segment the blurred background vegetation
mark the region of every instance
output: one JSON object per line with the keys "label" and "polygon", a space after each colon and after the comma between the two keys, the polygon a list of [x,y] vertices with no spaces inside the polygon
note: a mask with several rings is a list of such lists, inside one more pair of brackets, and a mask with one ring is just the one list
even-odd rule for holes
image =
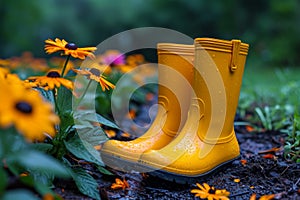
{"label": "blurred background vegetation", "polygon": [[[250,48],[245,70],[237,115],[237,120],[243,120],[239,125],[249,125],[248,121],[259,131],[279,131],[287,133],[287,141],[285,147],[285,154],[287,158],[300,161],[300,82],[299,78],[300,70],[300,11],[300,1],[294,0],[192,0],[79,0],[0,0],[0,59],[15,56],[21,56],[23,51],[31,51],[35,57],[43,57],[48,58],[43,49],[45,40],[49,38],[53,39],[57,37],[76,43],[79,47],[86,46],[95,46],[114,35],[130,29],[142,27],[159,27],[173,29],[194,38],[199,37],[207,37],[231,40],[232,39],[240,39],[244,42],[250,44]],[[110,118],[110,93],[99,93],[96,99],[98,103],[96,107],[98,113]],[[158,87],[150,87],[143,90],[138,91],[132,99],[136,101],[131,104],[131,110],[138,111],[138,106],[144,103],[148,92]],[[156,61],[156,52],[153,48],[150,52],[146,50],[139,52],[146,56],[147,61]],[[114,84],[122,74],[118,76],[109,75]],[[129,81],[125,87],[131,88],[135,84]],[[116,103],[124,99],[113,98]]]}
{"label": "blurred background vegetation", "polygon": [[279,67],[300,66],[300,58],[297,54],[300,50],[300,42],[299,38],[300,32],[300,2],[296,0],[251,0],[217,0],[213,1],[197,0],[150,0],[146,1],[138,0],[48,0],[41,1],[37,0],[0,0],[0,24],[1,28],[0,35],[0,57],[4,58],[14,56],[18,56],[24,51],[32,51],[35,56],[46,57],[43,49],[44,39],[59,37],[71,42],[76,42],[79,46],[96,45],[109,37],[122,31],[134,28],[151,26],[169,28],[183,33],[193,38],[198,37],[211,37],[223,39],[230,39],[237,38],[251,45],[247,64],[262,67],[274,66]]}

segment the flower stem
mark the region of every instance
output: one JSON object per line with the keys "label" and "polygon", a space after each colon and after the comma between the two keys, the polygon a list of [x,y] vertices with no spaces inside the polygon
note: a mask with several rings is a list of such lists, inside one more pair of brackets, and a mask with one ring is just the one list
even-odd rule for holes
{"label": "flower stem", "polygon": [[68,63],[70,59],[71,55],[68,55],[65,62],[62,70],[61,77],[64,77],[64,73],[66,69]]}
{"label": "flower stem", "polygon": [[91,78],[88,83],[86,88],[85,89],[78,102],[77,105],[79,105],[81,101],[82,101],[88,90],[92,82]]}
{"label": "flower stem", "polygon": [[53,97],[55,106],[55,111],[56,109],[57,113],[60,113],[57,102],[55,93],[55,89],[53,89],[52,91],[51,89]]}

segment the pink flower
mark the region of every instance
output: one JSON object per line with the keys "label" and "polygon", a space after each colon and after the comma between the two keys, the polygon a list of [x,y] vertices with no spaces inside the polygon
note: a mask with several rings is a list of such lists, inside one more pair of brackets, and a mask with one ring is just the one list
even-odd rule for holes
{"label": "pink flower", "polygon": [[102,64],[109,65],[113,65],[115,66],[120,65],[124,65],[125,63],[125,55],[120,53],[119,51],[114,50],[110,50],[106,52],[105,53],[101,58],[101,60]]}

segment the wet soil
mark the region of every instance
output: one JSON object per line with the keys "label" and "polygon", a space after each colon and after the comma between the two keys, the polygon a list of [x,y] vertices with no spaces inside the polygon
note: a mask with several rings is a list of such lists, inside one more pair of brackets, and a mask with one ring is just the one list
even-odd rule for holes
{"label": "wet soil", "polygon": [[[194,179],[188,184],[180,184],[164,180],[157,177],[154,177],[149,174],[129,173],[108,169],[115,174],[112,176],[100,174],[97,170],[86,164],[82,166],[92,174],[99,184],[99,192],[102,199],[109,199],[113,200],[120,199],[124,200],[135,199],[157,199],[161,200],[174,199],[200,199],[195,197],[189,190],[197,188],[196,183],[206,183],[218,189],[225,189],[230,192],[230,199],[235,200],[248,200],[254,192],[258,197],[269,194],[276,194],[275,199],[300,199],[300,165],[290,161],[284,158],[283,150],[285,134],[277,132],[248,132],[245,127],[235,127],[240,147],[240,158],[225,166],[219,170],[202,179]],[[65,199],[77,199],[88,200],[92,198],[84,196],[78,192],[74,183],[65,181],[58,181],[56,185],[55,191]],[[115,178],[126,179],[130,187],[125,190],[115,190],[111,189],[111,185],[115,182]],[[140,108],[142,114],[138,115],[135,120],[148,123],[149,117],[145,117],[145,113],[148,113],[149,107],[153,102]]]}
{"label": "wet soil", "polygon": [[[249,199],[252,194],[256,193],[258,197],[268,194],[277,194],[275,199],[300,199],[300,164],[295,164],[284,159],[282,147],[284,143],[284,135],[279,133],[261,133],[247,132],[243,131],[243,133],[237,133],[238,140],[240,144],[241,154],[240,158],[225,166],[217,172],[201,180],[193,179],[192,184],[179,184],[160,179],[147,174],[131,173],[125,173],[113,170],[114,176],[102,175],[95,171],[93,174],[99,183],[99,191],[102,199],[194,199],[200,199],[194,197],[190,190],[196,188],[196,182],[202,183],[205,182],[214,187],[220,189],[225,189],[230,192],[230,199]],[[72,184],[62,184],[54,190],[65,199],[91,199],[81,195]],[[124,178],[128,181],[130,188],[123,190],[113,190],[109,187],[114,182],[116,177],[123,179]],[[282,148],[275,152],[262,152],[273,148]],[[239,179],[241,182],[235,182],[234,179]]]}

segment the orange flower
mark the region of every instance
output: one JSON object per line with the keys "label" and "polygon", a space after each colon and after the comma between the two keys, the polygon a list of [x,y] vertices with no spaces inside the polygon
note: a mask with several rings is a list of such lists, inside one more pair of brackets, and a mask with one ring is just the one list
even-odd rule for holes
{"label": "orange flower", "polygon": [[45,71],[49,68],[45,59],[41,58],[34,58],[31,52],[23,52],[21,56],[19,57],[13,57],[8,59],[2,60],[4,59],[0,59],[0,66],[1,66],[12,69],[16,69],[21,68],[23,69],[27,68],[31,69],[35,71]]}
{"label": "orange flower", "polygon": [[3,79],[5,79],[6,75],[9,74],[9,70],[5,68],[1,67],[0,68],[0,80]]}
{"label": "orange flower", "polygon": [[129,133],[125,132],[121,134],[122,137],[129,138],[131,135]]}
{"label": "orange flower", "polygon": [[58,51],[63,51],[62,55],[70,55],[75,58],[84,59],[85,59],[86,56],[93,58],[95,57],[93,53],[97,48],[96,47],[92,47],[78,48],[76,44],[72,43],[69,43],[63,39],[61,40],[57,38],[56,37],[55,41],[51,40],[52,39],[45,40],[45,48],[46,53],[51,54]]}
{"label": "orange flower", "polygon": [[264,195],[260,197],[260,200],[270,200],[274,199],[275,195],[273,194],[269,194],[271,195]]}
{"label": "orange flower", "polygon": [[256,193],[252,194],[249,200],[256,200],[256,194],[254,194]]}
{"label": "orange flower", "polygon": [[0,66],[3,67],[9,66],[10,62],[8,59],[0,59]]}
{"label": "orange flower", "polygon": [[246,129],[248,132],[253,132],[255,129],[253,126],[248,125],[247,124]]}
{"label": "orange flower", "polygon": [[127,118],[130,119],[134,119],[136,116],[136,111],[134,110],[129,110],[128,115],[127,113]]}
{"label": "orange flower", "polygon": [[241,159],[243,160],[240,160],[241,163],[244,167],[247,163],[247,160]]}
{"label": "orange flower", "polygon": [[111,189],[121,189],[126,190],[124,189],[129,188],[129,184],[128,183],[124,178],[123,181],[121,179],[117,178],[116,177],[115,181],[116,182],[111,185]]}
{"label": "orange flower", "polygon": [[113,130],[105,130],[106,135],[110,138],[112,138],[116,136],[116,132]]}
{"label": "orange flower", "polygon": [[154,99],[155,95],[152,93],[147,93],[146,96],[146,100],[148,101],[152,101]]}
{"label": "orange flower", "polygon": [[114,84],[113,84],[106,80],[104,76],[102,74],[100,70],[96,68],[92,68],[90,69],[73,69],[73,71],[74,71],[78,74],[86,76],[88,79],[93,80],[94,80],[99,83],[102,89],[102,91],[109,90],[110,88],[114,89],[115,88]]}
{"label": "orange flower", "polygon": [[98,59],[102,57],[98,57],[95,59],[87,59],[81,64],[84,64],[84,68],[92,69],[93,68],[97,69],[102,72],[100,73],[106,74],[110,74],[112,71],[112,69],[110,65],[100,62],[102,61]]}
{"label": "orange flower", "polygon": [[56,133],[55,125],[59,123],[59,117],[53,112],[52,105],[43,99],[38,91],[27,89],[21,84],[15,84],[0,80],[0,122],[0,127],[6,128],[14,125],[19,132],[24,135],[27,140],[32,141],[37,140],[41,141],[48,135],[53,137]]}
{"label": "orange flower", "polygon": [[33,83],[37,83],[38,85],[38,86],[42,87],[46,90],[53,90],[54,88],[58,88],[62,85],[69,89],[73,90],[73,82],[67,79],[61,77],[58,71],[56,70],[52,70],[48,72],[46,76],[35,77],[31,77],[27,79],[30,81],[33,81]]}
{"label": "orange flower", "polygon": [[233,180],[235,181],[233,182],[239,183],[240,181],[241,180],[237,178]]}
{"label": "orange flower", "polygon": [[191,193],[196,193],[195,196],[196,197],[201,197],[199,198],[204,199],[206,198],[212,200],[229,200],[228,196],[231,195],[229,194],[231,193],[224,189],[220,190],[221,189],[215,189],[214,187],[210,187],[207,183],[204,183],[203,186],[201,184],[197,183],[195,184],[201,189],[193,189],[192,188]]}
{"label": "orange flower", "polygon": [[93,147],[95,148],[94,149],[98,151],[100,151],[102,147],[102,145],[97,145]]}
{"label": "orange flower", "polygon": [[[274,199],[275,195],[273,194],[269,194],[271,195],[264,195],[259,198],[259,200],[270,200]],[[256,200],[256,194],[252,194],[250,198],[250,200]]]}
{"label": "orange flower", "polygon": [[38,87],[38,84],[33,82],[29,82],[28,80],[23,81],[19,78],[17,74],[11,74],[7,72],[7,74],[1,74],[1,69],[2,69],[0,66],[0,80],[4,80],[9,84],[16,84],[23,85],[24,87],[29,89],[34,87]]}
{"label": "orange flower", "polygon": [[276,159],[277,157],[272,154],[266,154],[262,156],[263,158],[270,159]]}
{"label": "orange flower", "polygon": [[137,66],[145,63],[145,59],[143,55],[139,54],[135,54],[133,55],[129,55],[126,59],[126,63],[130,66],[135,67]]}
{"label": "orange flower", "polygon": [[43,196],[43,199],[41,200],[50,200],[61,199],[63,199],[59,197],[55,198],[55,196],[53,194],[47,193]]}

